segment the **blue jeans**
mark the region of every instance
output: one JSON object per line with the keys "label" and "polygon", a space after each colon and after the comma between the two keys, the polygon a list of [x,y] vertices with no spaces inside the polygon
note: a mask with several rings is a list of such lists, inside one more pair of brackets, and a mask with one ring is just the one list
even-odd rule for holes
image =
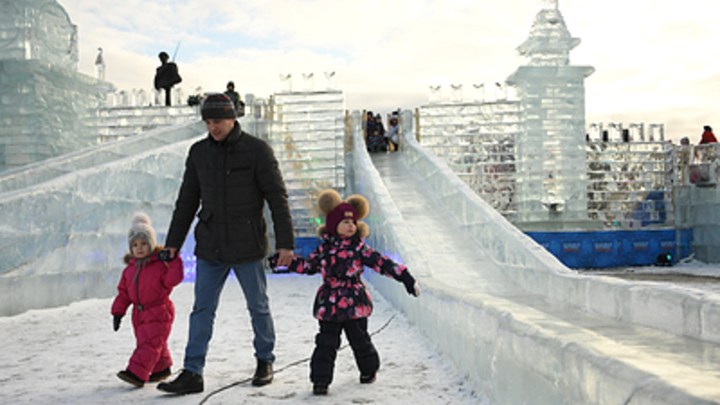
{"label": "blue jeans", "polygon": [[209,342],[212,336],[214,322],[221,291],[232,268],[242,288],[246,301],[246,305],[251,317],[251,321],[254,333],[253,343],[255,350],[255,357],[266,362],[273,363],[275,359],[273,352],[275,340],[275,332],[267,294],[267,281],[262,261],[257,261],[238,265],[228,264],[219,261],[209,262],[198,258],[195,285],[195,301],[190,318],[188,342],[186,348],[184,363],[184,368],[202,376]]}

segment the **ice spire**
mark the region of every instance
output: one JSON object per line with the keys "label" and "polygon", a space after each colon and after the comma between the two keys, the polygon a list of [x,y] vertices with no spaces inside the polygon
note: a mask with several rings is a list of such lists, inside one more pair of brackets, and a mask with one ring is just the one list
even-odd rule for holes
{"label": "ice spire", "polygon": [[516,50],[522,55],[530,58],[529,66],[564,66],[569,64],[569,51],[576,47],[580,43],[580,39],[571,37],[558,6],[558,0],[542,0],[542,7],[536,16],[528,38],[524,43],[519,46]]}
{"label": "ice spire", "polygon": [[547,10],[558,10],[558,0],[542,0],[542,9]]}

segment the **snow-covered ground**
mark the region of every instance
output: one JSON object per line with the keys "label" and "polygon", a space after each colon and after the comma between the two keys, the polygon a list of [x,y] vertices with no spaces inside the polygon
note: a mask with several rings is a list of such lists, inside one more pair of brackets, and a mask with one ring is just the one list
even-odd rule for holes
{"label": "snow-covered ground", "polygon": [[[214,391],[252,376],[255,365],[249,319],[239,285],[232,277],[223,291],[205,371],[205,391],[201,394],[178,397],[168,396],[155,389],[156,384],[148,384],[142,389],[135,388],[117,378],[116,373],[125,368],[134,347],[132,328],[127,315],[118,333],[112,331],[111,299],[92,299],[53,309],[34,310],[12,317],[0,318],[0,404],[144,404],[149,403],[198,404]],[[311,312],[314,294],[321,281],[319,276],[269,275],[269,289],[277,336],[275,367],[278,371],[272,384],[258,388],[243,382],[206,399],[206,404],[273,404],[277,403],[362,404],[476,404],[485,402],[477,398],[467,380],[435,350],[433,345],[377,292],[372,290],[376,310],[370,318],[369,332],[381,331],[372,338],[381,356],[381,367],[375,384],[361,385],[358,380],[359,375],[350,349],[343,349],[338,355],[334,382],[327,397],[312,396],[308,362],[286,367],[291,364],[308,358],[313,350],[317,323]],[[173,379],[181,368],[193,295],[193,283],[182,283],[171,295],[176,307],[176,319],[169,343],[175,365]]]}
{"label": "snow-covered ground", "polygon": [[[16,316],[0,318],[0,404],[93,404],[162,403],[185,404],[270,404],[274,403],[365,404],[481,404],[487,402],[474,392],[468,381],[438,352],[433,345],[377,292],[372,290],[376,310],[370,320],[370,332],[380,331],[373,338],[382,362],[377,381],[370,385],[359,385],[357,370],[350,349],[343,349],[338,356],[335,378],[327,397],[312,396],[307,359],[313,350],[317,323],[310,313],[314,294],[321,281],[319,276],[294,275],[269,275],[269,288],[277,335],[276,379],[270,386],[255,388],[245,381],[208,397],[215,391],[251,377],[255,364],[251,342],[252,336],[242,293],[234,278],[229,279],[222,296],[205,372],[205,393],[180,397],[168,396],[156,390],[153,383],[137,389],[118,379],[115,374],[124,368],[135,344],[128,316],[124,319],[120,331],[112,332],[111,299],[96,299],[77,302],[65,307],[30,311]],[[679,283],[687,287],[720,292],[720,265],[707,264],[691,259],[672,267],[635,267],[591,272],[638,280]],[[181,368],[193,295],[193,283],[182,283],[173,293],[177,314],[169,345],[175,362],[173,378]]]}
{"label": "snow-covered ground", "polygon": [[665,267],[659,266],[625,267],[621,268],[584,270],[580,272],[597,275],[608,275],[621,278],[630,281],[657,282],[664,283],[671,283],[678,286],[712,292],[720,294],[720,265],[705,263],[695,260],[692,256],[679,261],[678,265]]}

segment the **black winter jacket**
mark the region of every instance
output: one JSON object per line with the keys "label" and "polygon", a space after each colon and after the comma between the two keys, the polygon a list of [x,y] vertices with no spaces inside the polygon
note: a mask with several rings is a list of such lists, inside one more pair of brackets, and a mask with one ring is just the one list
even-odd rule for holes
{"label": "black winter jacket", "polygon": [[259,260],[267,256],[269,249],[266,220],[263,212],[264,202],[267,201],[272,213],[277,248],[294,249],[293,225],[285,185],[272,149],[266,142],[242,131],[237,121],[233,130],[223,142],[217,142],[210,136],[192,145],[187,159],[185,171],[166,241],[166,246],[180,249],[197,212],[198,220],[195,230],[196,256],[207,261],[221,260],[229,264],[239,264]]}

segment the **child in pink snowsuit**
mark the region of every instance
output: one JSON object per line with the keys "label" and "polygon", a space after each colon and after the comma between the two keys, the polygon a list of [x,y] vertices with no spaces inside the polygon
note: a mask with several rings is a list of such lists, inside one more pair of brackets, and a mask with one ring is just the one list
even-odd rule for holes
{"label": "child in pink snowsuit", "polygon": [[167,378],[171,373],[172,360],[167,345],[175,314],[175,307],[169,296],[173,288],[182,282],[184,276],[182,259],[178,255],[170,261],[163,261],[157,256],[163,248],[156,245],[156,234],[147,215],[141,213],[134,216],[128,235],[130,251],[123,259],[127,266],[124,270],[118,286],[118,294],[112,305],[113,325],[115,332],[120,328],[121,320],[129,306],[133,303],[132,322],[136,339],[136,347],[129,361],[127,369],[118,373],[119,378],[138,387],[142,387],[147,382],[156,382]]}

